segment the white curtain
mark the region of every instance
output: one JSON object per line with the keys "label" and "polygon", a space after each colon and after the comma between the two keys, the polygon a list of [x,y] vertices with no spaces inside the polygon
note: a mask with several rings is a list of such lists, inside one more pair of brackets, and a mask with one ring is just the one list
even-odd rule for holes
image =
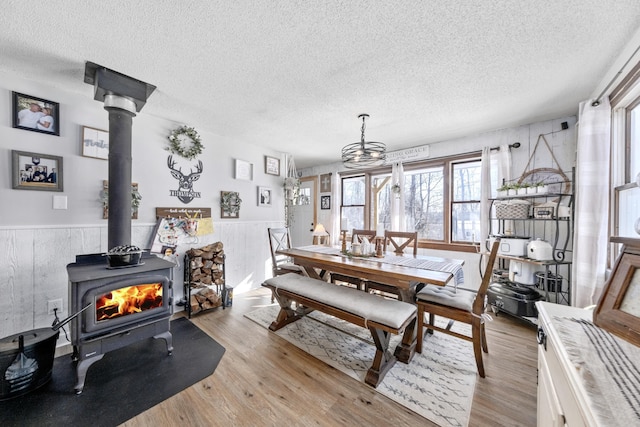
{"label": "white curtain", "polygon": [[404,208],[405,204],[404,187],[404,172],[402,163],[394,163],[392,166],[392,185],[399,184],[401,189],[402,190],[398,193],[391,192],[391,230],[398,231],[406,231],[405,216]]}
{"label": "white curtain", "polygon": [[490,211],[491,204],[489,199],[492,197],[491,184],[491,151],[490,147],[484,147],[482,152],[481,163],[481,188],[480,211],[480,236],[477,236],[478,241],[481,242],[481,247],[482,249],[484,239],[488,237],[489,233]]}
{"label": "white curtain", "polygon": [[340,215],[341,211],[340,209],[341,205],[341,177],[339,173],[335,173],[335,179],[331,179],[331,230],[329,230],[330,234],[331,244],[334,245],[341,243],[341,219]]}
{"label": "white curtain", "polygon": [[[497,152],[492,152],[489,147],[484,147],[482,152],[481,163],[481,188],[480,211],[480,236],[476,236],[476,241],[480,242],[482,247],[484,239],[488,237],[490,230],[489,224],[492,216],[490,210],[491,204],[489,199],[493,197],[496,189],[502,185],[503,180],[511,181],[511,153],[508,144],[502,144]],[[493,233],[497,233],[497,223],[490,228]]]}
{"label": "white curtain", "polygon": [[591,105],[593,100],[584,101],[579,106],[575,196],[574,254],[572,269],[573,285],[572,306],[583,307],[597,303],[604,285],[608,243],[608,213],[610,185],[609,180],[610,173],[611,111],[608,98],[604,98],[596,108]]}

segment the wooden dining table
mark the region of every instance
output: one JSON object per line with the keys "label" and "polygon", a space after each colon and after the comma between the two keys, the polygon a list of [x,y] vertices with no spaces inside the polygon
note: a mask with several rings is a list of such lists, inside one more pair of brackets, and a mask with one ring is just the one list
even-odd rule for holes
{"label": "wooden dining table", "polygon": [[327,280],[330,273],[337,273],[390,285],[397,288],[401,300],[413,303],[413,294],[411,290],[416,283],[420,283],[444,286],[450,283],[454,277],[454,272],[435,269],[420,268],[412,265],[423,263],[435,265],[460,265],[460,270],[465,261],[420,255],[403,254],[401,258],[408,262],[397,263],[398,256],[391,252],[385,254],[384,258],[349,256],[342,254],[340,250],[325,246],[308,246],[304,247],[285,249],[276,251],[291,258],[292,262],[302,267],[308,276],[316,279]]}

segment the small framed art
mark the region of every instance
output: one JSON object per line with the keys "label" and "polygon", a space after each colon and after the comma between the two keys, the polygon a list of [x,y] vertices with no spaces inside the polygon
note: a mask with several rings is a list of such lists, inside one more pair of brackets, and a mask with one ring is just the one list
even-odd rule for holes
{"label": "small framed art", "polygon": [[331,196],[327,196],[321,196],[321,208],[322,210],[326,210],[331,208]]}
{"label": "small framed art", "polygon": [[13,91],[12,103],[13,115],[12,120],[13,128],[17,128],[37,132],[59,136],[60,134],[59,129],[60,125],[59,120],[59,103],[32,96],[19,93]]}
{"label": "small framed art", "polygon": [[322,193],[326,193],[331,192],[331,177],[332,175],[333,174],[330,173],[326,174],[320,175],[320,192]]}
{"label": "small framed art", "polygon": [[267,156],[265,156],[265,173],[267,174],[279,176],[280,174],[280,161],[278,158]]}
{"label": "small framed art", "polygon": [[270,207],[272,204],[272,192],[271,188],[265,187],[258,187],[258,206],[265,207]]}
{"label": "small framed art", "polygon": [[108,160],[109,150],[109,135],[108,131],[94,128],[86,126],[82,126],[82,155],[85,157],[97,158],[99,159]]}
{"label": "small framed art", "polygon": [[252,181],[253,177],[253,164],[244,160],[236,159],[235,162],[235,179],[246,180]]}
{"label": "small framed art", "polygon": [[221,200],[220,204],[221,208],[221,218],[239,218],[239,212],[242,200],[241,200],[238,192],[228,191],[221,191]]}
{"label": "small framed art", "polygon": [[63,192],[63,158],[59,156],[12,150],[12,177],[13,189],[28,190],[53,191]]}

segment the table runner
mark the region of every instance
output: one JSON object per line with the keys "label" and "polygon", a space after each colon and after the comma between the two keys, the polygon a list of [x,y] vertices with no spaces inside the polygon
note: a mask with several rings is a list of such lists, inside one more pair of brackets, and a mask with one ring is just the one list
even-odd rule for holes
{"label": "table runner", "polygon": [[553,316],[553,320],[571,362],[579,375],[595,415],[599,426],[628,426],[640,424],[640,356],[640,348],[611,334],[607,331],[586,320]]}
{"label": "table runner", "polygon": [[[386,263],[396,265],[435,271],[448,272],[453,274],[453,283],[456,287],[464,282],[464,274],[461,262],[450,260],[441,260],[420,258],[414,258],[411,256],[402,256],[390,254],[386,254],[383,258],[371,257],[353,257],[360,259]],[[343,255],[338,248],[328,246],[316,245],[312,245],[295,248],[302,250],[319,253],[335,255]]]}

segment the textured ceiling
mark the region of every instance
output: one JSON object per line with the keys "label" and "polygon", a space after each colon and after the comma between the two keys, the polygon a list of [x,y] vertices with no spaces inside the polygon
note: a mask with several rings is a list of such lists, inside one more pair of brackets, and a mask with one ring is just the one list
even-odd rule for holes
{"label": "textured ceiling", "polygon": [[579,102],[593,96],[613,62],[640,27],[640,2],[633,0],[496,1],[406,1],[402,0],[244,1],[195,0],[189,1],[94,1],[52,0],[34,3],[15,0],[3,0],[0,31],[0,68],[30,79],[46,81],[59,88],[92,97],[92,88],[83,82],[85,61],[91,61],[157,86],[142,112],[186,124],[213,134],[203,142],[209,147],[221,142],[242,141],[293,154],[298,168],[338,161],[342,146],[360,139],[359,113],[369,113],[366,138],[386,143],[390,151],[511,126],[576,114]]}

